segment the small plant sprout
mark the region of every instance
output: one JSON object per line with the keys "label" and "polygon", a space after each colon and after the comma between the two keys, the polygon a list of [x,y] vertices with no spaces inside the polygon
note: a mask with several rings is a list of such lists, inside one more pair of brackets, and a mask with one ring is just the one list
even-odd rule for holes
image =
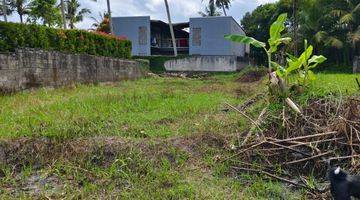
{"label": "small plant sprout", "polygon": [[305,51],[301,54],[299,58],[296,57],[289,54],[287,60],[288,66],[286,69],[280,68],[276,71],[278,75],[278,76],[283,77],[287,80],[289,75],[294,71],[297,71],[297,82],[298,86],[304,86],[306,87],[309,81],[313,81],[317,79],[312,71],[312,70],[320,64],[327,60],[324,56],[320,55],[321,56],[313,55],[312,57],[313,51],[313,47],[312,45],[308,46],[307,40],[304,41],[305,46],[304,47]]}

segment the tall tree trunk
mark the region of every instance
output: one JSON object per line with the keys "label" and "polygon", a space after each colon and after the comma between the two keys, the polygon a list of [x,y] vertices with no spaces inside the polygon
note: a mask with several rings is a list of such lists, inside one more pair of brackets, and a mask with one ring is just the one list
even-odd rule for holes
{"label": "tall tree trunk", "polygon": [[2,6],[4,18],[4,21],[7,22],[7,10],[6,1],[4,0],[2,2],[3,5]]}
{"label": "tall tree trunk", "polygon": [[224,3],[222,3],[222,8],[225,16],[227,16],[226,9],[224,5]]}
{"label": "tall tree trunk", "polygon": [[75,27],[73,22],[71,20],[69,25],[70,27],[70,29],[74,29]]}
{"label": "tall tree trunk", "polygon": [[23,14],[21,13],[19,13],[20,21],[22,25],[23,23]]}
{"label": "tall tree trunk", "polygon": [[66,29],[67,29],[66,18],[65,13],[65,9],[64,0],[61,0],[61,11],[63,24],[63,28]]}
{"label": "tall tree trunk", "polygon": [[297,56],[298,56],[298,33],[297,35],[298,28],[297,11],[298,3],[297,1],[299,0],[293,0],[293,29],[294,45],[294,55]]}
{"label": "tall tree trunk", "polygon": [[111,8],[110,4],[110,0],[107,0],[107,6],[109,18],[109,22],[110,32],[112,34],[114,34],[112,21]]}
{"label": "tall tree trunk", "polygon": [[173,27],[171,20],[171,18],[168,2],[167,0],[164,0],[165,2],[166,9],[168,18],[169,28],[170,26],[170,31],[172,39],[174,54],[175,57],[177,57],[177,49],[175,37]]}

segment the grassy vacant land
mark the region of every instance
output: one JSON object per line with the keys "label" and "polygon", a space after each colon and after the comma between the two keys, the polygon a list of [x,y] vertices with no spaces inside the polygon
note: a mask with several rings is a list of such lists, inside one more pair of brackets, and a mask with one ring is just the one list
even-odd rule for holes
{"label": "grassy vacant land", "polygon": [[[23,92],[12,95],[0,97],[0,129],[1,147],[0,156],[2,163],[0,178],[0,194],[3,199],[27,198],[106,199],[306,199],[302,191],[294,190],[290,187],[255,175],[230,173],[228,162],[217,162],[232,154],[231,146],[237,143],[237,136],[249,127],[248,121],[226,107],[226,102],[239,106],[248,99],[266,91],[264,80],[248,83],[238,82],[241,74],[211,75],[196,79],[166,78],[154,77],[131,82],[124,82],[108,85],[77,85],[72,87],[56,89],[44,89]],[[355,75],[343,74],[319,74],[317,83],[312,84],[309,92],[298,98],[304,102],[309,98],[328,95],[352,95],[358,92]],[[246,110],[248,115],[256,117],[265,105],[265,97]]]}
{"label": "grassy vacant land", "polygon": [[[239,103],[247,97],[237,94],[238,84],[234,81],[235,75],[213,77],[203,80],[193,80],[174,78],[151,78],[130,82],[124,82],[112,85],[86,86],[82,85],[54,90],[44,89],[17,94],[0,98],[1,109],[0,114],[0,137],[12,137],[27,136],[34,137],[41,136],[58,137],[62,138],[66,137],[115,136],[121,136],[141,138],[148,137],[164,137],[185,135],[202,132],[215,132],[224,128],[233,133],[240,126],[222,118],[237,118],[233,115],[225,115],[220,111],[224,102]],[[257,90],[254,86],[252,90]]]}

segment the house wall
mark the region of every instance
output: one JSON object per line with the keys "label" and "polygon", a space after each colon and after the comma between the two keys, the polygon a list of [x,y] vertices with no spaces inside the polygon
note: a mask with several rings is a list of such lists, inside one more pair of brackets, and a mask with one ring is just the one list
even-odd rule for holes
{"label": "house wall", "polygon": [[[231,51],[232,55],[236,55],[241,57],[245,57],[246,45],[239,43],[237,43],[231,42]],[[231,34],[245,35],[245,33],[236,21],[235,21],[232,17],[230,21],[231,25]]]}
{"label": "house wall", "polygon": [[[132,42],[132,55],[137,56],[147,56],[151,55],[151,50],[150,45],[151,47],[150,36],[151,31],[150,20],[150,16],[141,16],[137,17],[116,17],[112,18],[114,33],[118,36],[124,36]],[[140,42],[140,27],[146,27],[146,43],[142,42]],[[144,39],[144,37],[141,38]]]}
{"label": "house wall", "polygon": [[144,61],[126,60],[107,57],[96,56],[81,54],[69,54],[53,51],[45,51],[30,49],[22,49],[12,53],[0,53],[0,92],[10,92],[37,87],[55,87],[68,85],[78,83],[117,82],[115,81],[134,79],[143,77],[146,73],[149,64]]}
{"label": "house wall", "polygon": [[[190,55],[224,55],[228,56],[233,55],[240,56],[244,56],[244,45],[240,44],[234,44],[229,41],[224,39],[224,36],[228,34],[244,34],[241,28],[235,21],[232,17],[200,17],[198,18],[190,18],[190,33],[189,48]],[[201,43],[199,46],[194,43],[194,38],[196,41],[196,34],[194,29],[201,29]]]}
{"label": "house wall", "polygon": [[170,60],[165,62],[164,66],[167,71],[179,71],[200,72],[233,72],[238,71],[248,66],[248,62],[244,60],[240,60],[238,56],[194,56],[186,58]]}

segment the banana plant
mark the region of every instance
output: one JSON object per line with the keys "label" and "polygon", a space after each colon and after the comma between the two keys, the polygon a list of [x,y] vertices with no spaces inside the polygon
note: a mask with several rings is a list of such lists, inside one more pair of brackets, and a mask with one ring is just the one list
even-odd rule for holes
{"label": "banana plant", "polygon": [[306,85],[308,80],[315,80],[315,75],[311,70],[327,59],[323,56],[312,56],[313,52],[313,46],[308,46],[305,40],[305,50],[299,58],[288,54],[287,63],[288,61],[287,67],[283,67],[279,64],[273,61],[272,60],[272,54],[277,53],[279,45],[284,44],[290,43],[292,39],[289,37],[282,37],[282,33],[285,29],[285,23],[287,19],[287,13],[280,15],[275,22],[271,25],[269,33],[270,37],[267,45],[266,43],[244,35],[226,35],[224,38],[233,42],[248,44],[258,48],[262,48],[266,52],[268,59],[269,83],[269,90],[272,97],[276,96],[277,97],[284,98],[286,103],[297,113],[301,113],[300,109],[296,105],[289,97],[288,86],[289,83],[288,78],[290,74],[294,71],[298,71],[298,85]]}
{"label": "banana plant", "polygon": [[[271,25],[269,33],[270,37],[268,41],[268,47],[265,42],[262,42],[255,39],[254,38],[243,35],[226,35],[224,38],[233,42],[242,43],[252,45],[255,47],[264,49],[267,55],[268,59],[268,67],[269,73],[272,73],[273,69],[272,70],[273,66],[278,66],[278,64],[272,61],[272,54],[276,52],[277,52],[278,48],[279,45],[283,44],[287,44],[292,41],[290,37],[282,37],[281,33],[285,30],[285,23],[287,19],[287,14],[285,13],[279,16],[275,22]],[[277,70],[276,68],[273,70]]]}
{"label": "banana plant", "polygon": [[304,43],[305,44],[304,49],[305,49],[303,53],[298,58],[289,54],[288,53],[287,63],[288,67],[284,68],[280,66],[278,66],[276,72],[278,76],[284,78],[287,82],[289,76],[292,72],[297,71],[297,84],[300,86],[306,86],[309,81],[313,81],[316,80],[316,77],[312,70],[313,69],[315,68],[320,64],[326,61],[328,59],[327,58],[321,55],[320,56],[316,55],[312,55],[313,53],[313,46],[311,45],[308,46],[307,40],[305,40]]}

